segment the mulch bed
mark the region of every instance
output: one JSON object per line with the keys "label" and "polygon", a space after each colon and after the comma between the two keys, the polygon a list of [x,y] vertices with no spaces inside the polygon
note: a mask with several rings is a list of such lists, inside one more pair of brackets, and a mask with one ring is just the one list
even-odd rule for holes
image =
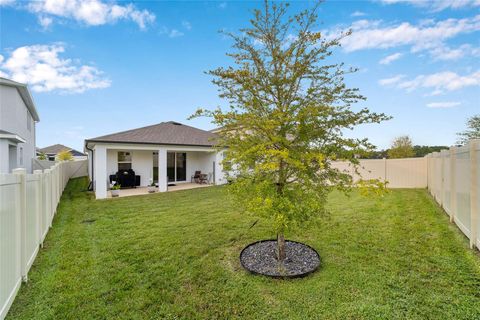
{"label": "mulch bed", "polygon": [[251,244],[244,248],[240,255],[240,262],[245,269],[253,273],[278,278],[292,278],[305,276],[317,270],[320,265],[320,256],[312,247],[298,242],[286,240],[285,246],[286,258],[282,263],[277,260],[277,244],[276,240],[263,240]]}

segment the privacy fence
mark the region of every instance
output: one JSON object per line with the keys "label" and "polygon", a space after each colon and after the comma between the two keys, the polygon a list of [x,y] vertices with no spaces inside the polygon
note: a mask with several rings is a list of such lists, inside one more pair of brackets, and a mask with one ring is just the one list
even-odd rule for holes
{"label": "privacy fence", "polygon": [[470,240],[470,247],[474,247],[480,248],[480,238],[478,232],[480,225],[480,198],[479,194],[480,190],[480,140],[472,140],[468,145],[460,147],[453,147],[448,150],[432,153],[427,156],[428,180],[428,189],[437,202],[441,205],[449,216],[451,221],[455,223]]}
{"label": "privacy fence", "polygon": [[52,223],[61,195],[69,179],[73,177],[87,176],[87,160],[76,161],[54,163],[49,169],[41,170],[35,170],[33,174],[26,174],[25,169],[15,169],[12,174],[0,174],[0,319],[4,319],[23,281],[27,281],[27,275]]}
{"label": "privacy fence", "polygon": [[467,145],[460,147],[453,147],[448,150],[432,153],[423,158],[388,159],[361,160],[357,174],[352,166],[345,162],[335,162],[333,166],[352,175],[354,180],[363,179],[378,179],[388,182],[387,186],[391,188],[427,188],[437,202],[446,212],[450,218],[470,240],[470,246],[480,248],[480,197],[480,140],[471,140]]}

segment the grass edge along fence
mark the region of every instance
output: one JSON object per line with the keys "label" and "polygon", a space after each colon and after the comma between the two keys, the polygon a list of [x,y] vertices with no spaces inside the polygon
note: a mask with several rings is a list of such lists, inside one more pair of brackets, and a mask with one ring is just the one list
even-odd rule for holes
{"label": "grass edge along fence", "polygon": [[25,169],[21,168],[13,170],[12,174],[0,174],[0,319],[4,319],[22,283],[28,281],[28,273],[51,226],[59,202],[64,189],[71,177],[87,176],[87,160],[77,161],[59,162],[44,170],[36,170],[31,174],[27,174]]}
{"label": "grass edge along fence", "polygon": [[444,210],[450,218],[468,238],[470,242],[470,248],[476,247],[480,250],[480,194],[480,139],[470,141],[466,145],[459,147],[451,147],[450,149],[432,153],[426,156],[427,160],[428,178],[428,190],[435,200]]}

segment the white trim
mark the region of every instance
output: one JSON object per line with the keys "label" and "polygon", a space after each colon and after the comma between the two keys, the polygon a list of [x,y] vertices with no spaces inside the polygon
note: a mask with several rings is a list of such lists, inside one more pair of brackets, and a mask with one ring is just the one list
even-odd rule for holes
{"label": "white trim", "polygon": [[1,134],[0,132],[0,139],[3,139],[12,140],[17,143],[26,143],[26,140],[15,134]]}
{"label": "white trim", "polygon": [[164,145],[158,144],[160,145],[146,144],[134,144],[112,143],[105,143],[89,142],[92,144],[94,151],[97,146],[102,146],[106,148],[106,149],[123,150],[125,149],[132,150],[159,151],[159,148],[166,149],[168,151],[205,151],[216,152],[216,149],[212,147],[193,146],[171,145]]}

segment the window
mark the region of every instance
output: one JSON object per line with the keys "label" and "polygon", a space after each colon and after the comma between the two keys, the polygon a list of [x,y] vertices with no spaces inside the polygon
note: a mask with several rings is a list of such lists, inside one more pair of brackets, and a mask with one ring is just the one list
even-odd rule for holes
{"label": "window", "polygon": [[19,165],[22,166],[23,166],[23,147],[20,147],[19,150]]}
{"label": "window", "polygon": [[128,170],[132,168],[132,160],[131,153],[129,152],[119,151],[118,154],[118,171]]}

